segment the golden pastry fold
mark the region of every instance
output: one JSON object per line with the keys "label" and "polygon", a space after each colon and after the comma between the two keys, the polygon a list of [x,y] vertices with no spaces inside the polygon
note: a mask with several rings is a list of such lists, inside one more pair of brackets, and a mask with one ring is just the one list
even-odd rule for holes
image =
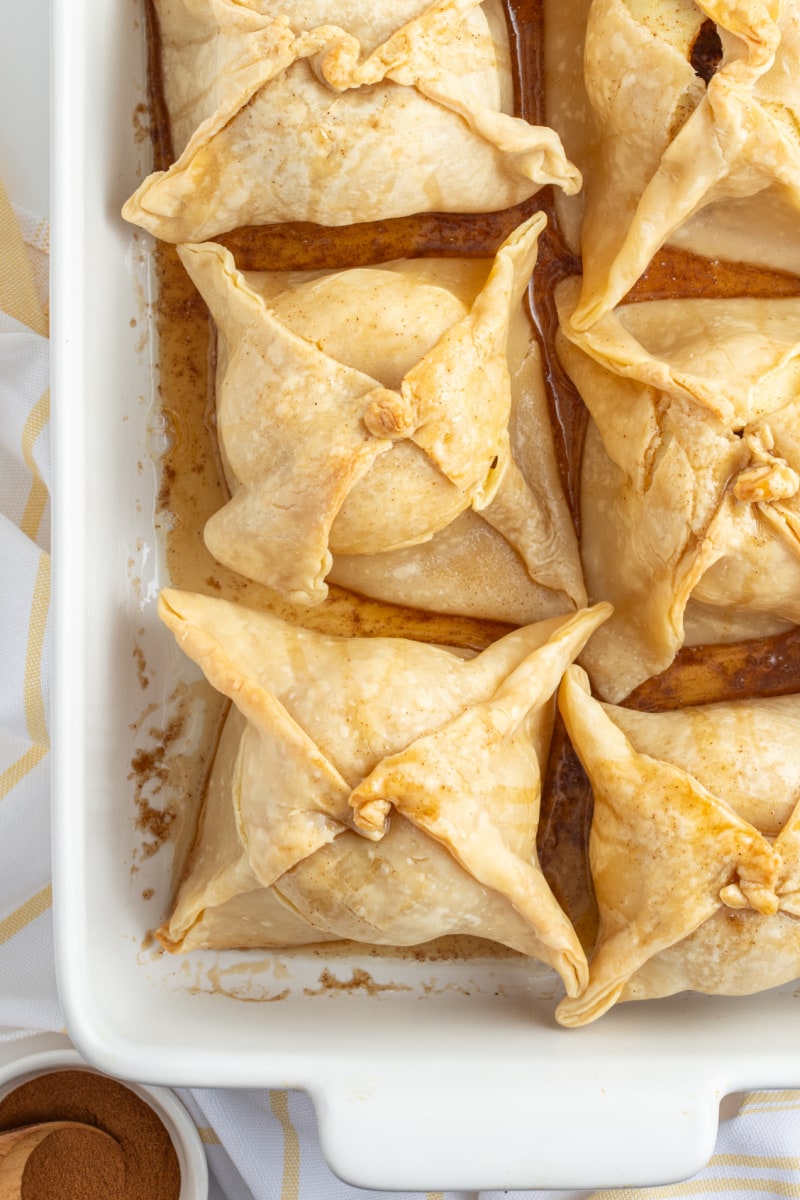
{"label": "golden pastry fold", "polygon": [[800,620],[800,454],[798,388],[800,377],[800,299],[666,300],[622,306],[581,333],[570,320],[580,283],[572,280],[559,291],[562,337],[558,352],[591,413],[582,466],[582,559],[590,597],[611,601],[616,613],[583,656],[595,687],[606,700],[618,701],[646,678],[666,668],[684,642],[726,642],[777,632]]}
{"label": "golden pastry fold", "polygon": [[469,933],[501,942],[554,966],[572,996],[586,984],[585,960],[574,930],[554,899],[537,863],[536,843],[542,775],[552,727],[554,694],[564,670],[608,613],[608,605],[517,630],[474,657],[446,648],[390,638],[346,639],[324,636],[224,601],[168,590],[160,596],[160,614],[185,652],[199,664],[212,685],[234,701],[215,762],[194,851],[173,912],[158,936],[170,950],[199,946],[283,945],[340,938],[396,945],[421,943],[446,933]]}
{"label": "golden pastry fold", "polygon": [[[241,274],[228,251],[213,242],[179,248],[183,263],[209,305],[218,329],[217,433],[232,497],[206,524],[205,540],[216,559],[297,602],[315,604],[324,599],[335,552],[347,557],[337,578],[355,590],[412,605],[524,621],[581,606],[584,596],[576,539],[560,483],[535,339],[522,306],[545,218],[538,213],[507,238],[493,262],[405,262],[328,274]],[[476,523],[464,527],[464,546],[459,551],[457,531],[443,541],[440,567],[438,542],[423,557],[415,578],[412,548],[433,540],[470,511],[482,527],[479,546],[466,547]],[[514,595],[515,610],[493,608],[492,591],[503,605]]]}
{"label": "golden pastry fold", "polygon": [[[574,145],[587,184],[582,238],[584,274],[582,293],[572,318],[576,329],[586,330],[621,301],[662,245],[668,242],[705,255],[800,272],[800,132],[800,9],[795,0],[718,0],[695,4],[690,0],[594,0],[589,13],[584,60],[585,86],[594,127],[591,132],[563,130],[567,145]],[[695,43],[710,30],[719,41],[720,62],[706,83],[693,58]]]}
{"label": "golden pastry fold", "polygon": [[178,158],[168,170],[150,175],[124,207],[123,216],[169,242],[201,241],[241,225],[302,220],[334,226],[430,211],[477,212],[504,209],[525,199],[552,182],[574,192],[581,186],[578,172],[567,162],[557,135],[511,116],[511,75],[503,13],[493,0],[483,7],[478,0],[406,0],[388,5],[368,0],[342,5],[313,2],[289,5],[275,0],[156,0],[161,36],[165,93]]}
{"label": "golden pastry fold", "polygon": [[591,957],[589,987],[578,997],[562,1001],[556,1013],[561,1024],[575,1026],[596,1019],[617,1001],[660,997],[686,989],[731,995],[752,993],[794,979],[800,971],[800,700],[797,696],[707,706],[660,714],[644,713],[600,703],[591,697],[585,671],[575,666],[566,671],[558,703],[573,744],[590,779],[595,796],[590,844],[590,864],[600,916],[599,936]]}

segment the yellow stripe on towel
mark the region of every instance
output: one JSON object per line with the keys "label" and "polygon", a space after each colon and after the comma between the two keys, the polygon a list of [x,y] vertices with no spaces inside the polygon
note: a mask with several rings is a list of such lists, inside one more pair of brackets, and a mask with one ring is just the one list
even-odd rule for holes
{"label": "yellow stripe on towel", "polygon": [[198,1131],[201,1141],[204,1145],[221,1145],[220,1139],[213,1127],[209,1126],[198,1126]]}
{"label": "yellow stripe on towel", "polygon": [[45,338],[48,333],[47,318],[38,297],[32,268],[17,220],[2,184],[0,184],[0,258],[4,266],[0,274],[0,309]]}
{"label": "yellow stripe on towel", "polygon": [[46,747],[38,746],[33,746],[7,769],[0,774],[0,802],[7,795],[41,762],[48,752]]}
{"label": "yellow stripe on towel", "polygon": [[800,1172],[800,1157],[733,1154],[715,1154],[710,1161],[709,1166],[729,1166]]}
{"label": "yellow stripe on towel", "polygon": [[22,436],[22,451],[23,459],[32,477],[31,487],[25,509],[20,524],[21,531],[33,542],[37,541],[48,498],[48,490],[40,472],[33,453],[35,443],[46,427],[50,417],[50,393],[48,387],[30,412],[24,426]]}
{"label": "yellow stripe on towel", "polygon": [[741,1105],[740,1112],[745,1113],[775,1111],[792,1111],[800,1107],[800,1090],[793,1089],[774,1091],[754,1091],[746,1094]]}
{"label": "yellow stripe on towel", "polygon": [[50,600],[50,557],[42,552],[40,558],[31,607],[25,665],[24,698],[26,722],[29,735],[34,745],[45,748],[49,747],[49,739],[44,699],[41,680],[42,658],[45,633]]}
{"label": "yellow stripe on towel", "polygon": [[731,1176],[707,1176],[703,1173],[703,1177],[672,1185],[660,1187],[611,1190],[593,1193],[591,1200],[678,1200],[682,1197],[739,1193],[745,1196],[757,1197],[763,1193],[797,1199],[799,1186],[793,1181],[753,1175]]}
{"label": "yellow stripe on towel", "polygon": [[52,906],[52,892],[51,885],[48,885],[18,908],[6,918],[0,922],[0,944],[4,944]]}
{"label": "yellow stripe on towel", "polygon": [[300,1148],[298,1135],[289,1115],[287,1092],[281,1091],[270,1091],[270,1103],[272,1110],[282,1127],[284,1140],[284,1158],[280,1200],[298,1200],[300,1188]]}

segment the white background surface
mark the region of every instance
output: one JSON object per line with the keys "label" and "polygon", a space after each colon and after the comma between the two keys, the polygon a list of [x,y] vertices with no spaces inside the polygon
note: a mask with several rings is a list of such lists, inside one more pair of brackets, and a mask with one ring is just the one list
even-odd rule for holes
{"label": "white background surface", "polygon": [[49,0],[0,0],[4,33],[0,43],[0,176],[12,201],[42,216],[49,216]]}

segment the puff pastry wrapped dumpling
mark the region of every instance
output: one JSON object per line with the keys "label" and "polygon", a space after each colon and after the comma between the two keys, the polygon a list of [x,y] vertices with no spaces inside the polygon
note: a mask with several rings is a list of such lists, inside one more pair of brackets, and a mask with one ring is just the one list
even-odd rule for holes
{"label": "puff pastry wrapped dumpling", "polygon": [[582,466],[582,555],[589,596],[614,603],[615,615],[589,647],[583,659],[595,687],[606,700],[618,701],[646,678],[667,667],[685,640],[692,643],[736,641],[774,633],[800,622],[800,405],[800,299],[667,300],[622,306],[582,333],[570,322],[579,284],[571,280],[558,294],[564,338],[558,351],[591,413]]}
{"label": "puff pastry wrapped dumpling", "polygon": [[587,180],[583,238],[584,287],[573,321],[584,330],[621,300],[665,241],[705,255],[800,272],[800,6],[796,0],[741,0],[733,5],[725,0],[594,0],[589,14],[585,50],[585,84],[594,125],[593,131],[563,131]]}
{"label": "puff pastry wrapped dumpling", "polygon": [[242,225],[303,220],[334,226],[423,212],[498,210],[516,204],[551,182],[577,192],[581,181],[552,130],[534,127],[512,116],[511,72],[504,17],[498,0],[381,0],[351,0],[346,4],[324,0],[156,0],[162,43],[163,77],[177,159],[168,170],[148,177],[123,209],[126,218],[170,242],[203,240]]}
{"label": "puff pastry wrapped dumpling", "polygon": [[661,997],[686,989],[710,993],[748,994],[787,982],[800,974],[800,696],[709,705],[656,715],[601,704],[590,696],[587,677],[579,667],[571,667],[564,678],[558,701],[571,739],[591,780],[595,799],[589,858],[600,915],[599,937],[590,961],[590,983],[582,996],[561,1001],[556,1015],[564,1025],[579,1025],[597,1018],[617,1001]]}
{"label": "puff pastry wrapped dumpling", "polygon": [[326,576],[364,594],[436,611],[455,611],[523,623],[581,606],[585,598],[574,530],[561,487],[548,416],[538,349],[522,304],[545,217],[537,214],[507,239],[493,262],[419,260],[325,274],[239,273],[229,252],[214,242],[179,248],[183,263],[210,307],[218,329],[217,433],[232,497],[206,524],[205,540],[216,559],[296,602],[314,605],[326,597]]}
{"label": "puff pastry wrapped dumpling", "polygon": [[553,897],[538,864],[536,849],[541,774],[552,728],[554,692],[565,668],[607,613],[607,605],[514,631],[477,656],[396,638],[346,639],[324,636],[218,599],[166,590],[160,599],[160,614],[186,652],[199,663],[211,683],[234,701],[215,762],[195,849],[173,913],[158,936],[169,949],[286,945],[344,938],[403,946],[458,932],[490,938],[542,960],[559,971],[571,996],[586,985],[585,959],[574,930]]}

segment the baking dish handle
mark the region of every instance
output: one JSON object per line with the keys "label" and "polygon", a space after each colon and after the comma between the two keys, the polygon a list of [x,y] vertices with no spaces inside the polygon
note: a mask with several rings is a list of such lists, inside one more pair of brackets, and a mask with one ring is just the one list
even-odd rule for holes
{"label": "baking dish handle", "polygon": [[643,1080],[643,1071],[620,1078],[598,1076],[593,1069],[577,1079],[572,1071],[544,1073],[534,1065],[527,1078],[488,1079],[477,1065],[468,1076],[459,1067],[437,1086],[426,1078],[423,1089],[404,1079],[353,1078],[311,1091],[318,1117],[321,1147],[332,1170],[346,1182],[366,1188],[416,1191],[593,1188],[651,1186],[683,1180],[704,1167],[714,1151],[721,1094],[708,1079],[694,1088],[672,1066]]}

